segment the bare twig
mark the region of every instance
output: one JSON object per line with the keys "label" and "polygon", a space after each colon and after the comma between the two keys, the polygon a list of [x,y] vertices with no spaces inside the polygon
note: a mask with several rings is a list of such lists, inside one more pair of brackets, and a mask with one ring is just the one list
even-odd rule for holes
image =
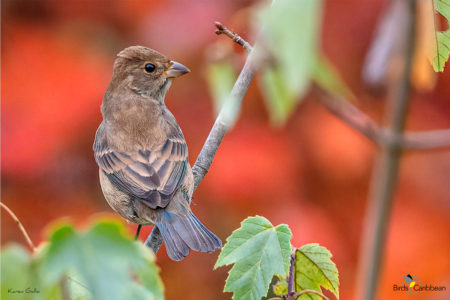
{"label": "bare twig", "polygon": [[[360,282],[356,285],[361,288],[357,291],[355,299],[371,300],[376,298],[376,290],[378,285],[380,269],[382,264],[382,256],[386,240],[387,229],[389,224],[393,201],[398,175],[400,161],[402,150],[398,143],[387,143],[381,150],[378,156],[375,168],[372,177],[372,182],[369,200],[369,206],[366,215],[365,223],[360,255],[358,275],[357,277]],[[401,137],[404,130],[411,87],[411,74],[413,59],[415,39],[416,0],[410,0],[407,5],[408,23],[406,35],[407,35],[407,44],[404,50],[405,63],[396,95],[388,105],[388,115],[390,120],[392,136]]]}
{"label": "bare twig", "polygon": [[300,291],[293,294],[294,299],[295,299],[300,296],[304,294],[311,293],[321,296],[323,299],[328,300],[330,299],[327,297],[322,293],[315,290],[307,289]]}
{"label": "bare twig", "polygon": [[400,142],[404,149],[424,149],[441,148],[445,148],[450,147],[450,129],[444,129],[440,130],[436,130],[420,132],[406,132],[403,138]]}
{"label": "bare twig", "polygon": [[370,140],[377,144],[383,145],[392,144],[396,144],[404,149],[429,149],[450,147],[450,129],[435,130],[420,132],[404,132],[403,136],[398,136],[394,135],[389,131],[381,127],[372,119],[366,114],[353,105],[348,101],[344,99],[337,99],[327,95],[322,95],[318,98],[322,105],[326,107],[329,111],[348,125],[358,131]]}
{"label": "bare twig", "polygon": [[[229,97],[222,107],[206,141],[192,169],[194,176],[195,190],[210,168],[216,152],[223,138],[227,132],[234,124],[239,112],[242,100],[247,91],[250,84],[256,72],[257,67],[254,61],[254,55],[255,51],[251,50],[251,46],[236,34],[234,34],[232,39],[244,47],[247,51],[251,51],[230,93]],[[162,237],[157,227],[155,227],[145,243],[148,246],[156,253],[159,249],[162,243]],[[232,32],[216,21],[216,27],[222,32],[216,34],[224,33],[228,36]]]}
{"label": "bare twig", "polygon": [[215,33],[218,35],[223,34],[224,34],[230,38],[231,40],[240,45],[248,52],[250,53],[252,49],[252,46],[245,40],[237,34],[234,32],[230,30],[221,23],[219,22],[215,22],[215,25],[217,29]]}
{"label": "bare twig", "polygon": [[18,218],[12,211],[9,207],[4,204],[5,203],[0,202],[0,206],[5,210],[6,210],[11,217],[17,224],[22,233],[26,240],[28,245],[32,250],[33,252],[36,251],[36,248],[30,237],[22,224]]}

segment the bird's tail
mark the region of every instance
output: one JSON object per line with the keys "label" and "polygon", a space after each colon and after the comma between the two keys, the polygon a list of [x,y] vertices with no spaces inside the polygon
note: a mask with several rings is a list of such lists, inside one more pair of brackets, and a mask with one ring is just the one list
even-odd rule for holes
{"label": "bird's tail", "polygon": [[155,224],[159,229],[166,247],[167,254],[172,259],[176,261],[182,260],[190,251],[190,249],[201,252],[211,252],[222,247],[222,243],[220,239],[203,225],[192,212],[186,212],[186,215],[179,215],[164,209],[158,211],[158,216],[156,224]]}

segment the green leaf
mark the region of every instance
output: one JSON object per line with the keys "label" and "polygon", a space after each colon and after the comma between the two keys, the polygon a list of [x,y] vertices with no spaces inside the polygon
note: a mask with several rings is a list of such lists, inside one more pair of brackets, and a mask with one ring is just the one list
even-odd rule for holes
{"label": "green leaf", "polygon": [[[32,278],[30,278],[31,260],[30,254],[21,246],[13,244],[8,246],[2,251],[1,258],[1,299],[11,299],[15,297],[22,299],[31,299],[30,295],[24,293],[25,288],[32,286]],[[20,290],[23,293],[18,294]]]}
{"label": "green leaf", "polygon": [[309,86],[311,73],[314,68],[318,46],[318,38],[320,34],[320,26],[322,6],[322,0],[274,0],[271,5],[261,10],[257,15],[258,21],[256,27],[258,31],[262,27],[262,46],[268,50],[271,61],[271,65],[262,77],[260,82],[272,121],[277,124],[281,124],[287,119],[306,92]]}
{"label": "green leaf", "polygon": [[337,70],[326,57],[322,53],[317,59],[312,74],[312,80],[316,82],[319,86],[330,94],[339,98],[343,97],[347,100],[349,100],[354,103],[356,98],[350,89],[346,84],[341,78]]}
{"label": "green leaf", "polygon": [[[295,280],[295,289],[298,293],[305,289],[311,289],[321,292],[321,286],[329,290],[339,299],[339,284],[338,271],[335,264],[331,260],[332,255],[327,249],[316,244],[308,244],[303,246],[296,251]],[[321,300],[322,298],[318,295],[310,293],[306,293],[296,299],[302,299]]]}
{"label": "green leaf", "polygon": [[[59,281],[64,274],[77,278],[78,286],[69,279],[69,288],[79,299],[84,299],[92,295],[92,299],[100,300],[129,299],[129,294],[134,295],[133,299],[163,299],[163,287],[158,275],[158,271],[153,261],[155,256],[140,243],[132,241],[124,235],[124,230],[122,226],[113,222],[100,222],[85,233],[78,233],[70,226],[62,226],[55,231],[50,238],[50,242],[44,254],[41,270],[41,273],[48,283]],[[88,293],[82,290],[79,285],[87,287]],[[140,281],[143,285],[138,285],[136,280]]]}
{"label": "green leaf", "polygon": [[261,79],[262,83],[261,87],[268,110],[270,113],[271,120],[274,125],[279,126],[283,125],[295,107],[298,98],[292,93],[288,90],[286,85],[283,81],[282,75],[279,70],[275,69],[268,69],[263,72]]}
{"label": "green leaf", "polygon": [[[435,27],[435,36],[436,46],[435,50],[430,59],[433,67],[436,72],[443,72],[444,68],[450,54],[450,28],[443,32],[438,31]],[[447,21],[450,25],[450,0],[433,0],[435,11],[443,16]]]}
{"label": "green leaf", "polygon": [[237,76],[235,70],[234,70],[230,61],[226,60],[213,63],[208,67],[207,76],[207,81],[211,92],[213,97],[214,103],[215,112],[218,113],[223,104],[227,99],[229,95]]}
{"label": "green leaf", "polygon": [[22,246],[12,243],[3,248],[1,254],[1,259],[0,263],[1,269],[1,299],[26,300],[36,300],[45,299],[60,300],[60,295],[58,284],[53,284],[45,285],[38,275],[38,270],[39,258],[34,255],[33,256]]}
{"label": "green leaf", "polygon": [[[149,251],[148,247],[141,243],[137,242],[135,244],[142,258],[146,258],[140,262],[135,266],[134,270],[138,275],[140,279],[142,285],[148,293],[150,291],[154,298],[146,297],[142,299],[164,299],[163,293],[164,289],[163,284],[158,273],[159,273],[159,269],[154,262],[155,258],[153,252]],[[130,297],[126,299],[131,299]],[[136,297],[132,299],[137,299]]]}
{"label": "green leaf", "polygon": [[286,276],[289,268],[289,260],[291,248],[290,241],[292,235],[290,230],[287,225],[282,224],[275,227],[264,217],[257,216],[255,217],[250,217],[243,221],[240,228],[234,231],[225,244],[216,263],[215,268],[227,265],[234,264],[227,279],[224,290],[226,292],[233,292],[233,299],[239,300],[244,299],[258,300],[267,294],[269,286],[274,275]]}

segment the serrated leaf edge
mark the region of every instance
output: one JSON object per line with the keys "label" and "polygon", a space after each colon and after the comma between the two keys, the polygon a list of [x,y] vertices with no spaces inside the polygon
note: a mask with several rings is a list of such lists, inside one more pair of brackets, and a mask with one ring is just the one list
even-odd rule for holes
{"label": "serrated leaf edge", "polygon": [[[302,246],[303,247],[297,249],[297,252],[299,252],[309,260],[320,271],[330,284],[333,290],[329,290],[339,299],[339,281],[338,280],[338,285],[336,288],[334,285],[332,281],[323,271],[324,270],[330,271],[331,272],[339,276],[338,272],[334,270],[326,269],[319,267],[311,258],[304,254],[307,253],[323,255],[326,255],[327,257],[337,270],[337,268],[335,264],[331,259],[333,256],[331,252],[326,248],[316,243],[311,243],[313,244],[309,244]],[[325,250],[327,252],[326,253],[311,251],[302,251],[301,249],[307,246],[316,246],[321,248]],[[305,294],[306,295],[312,299],[311,295]],[[305,275],[307,274],[303,273],[306,277],[312,279],[309,277]],[[319,286],[323,286],[323,285],[319,283]],[[294,284],[297,285],[297,283]]]}
{"label": "serrated leaf edge", "polygon": [[[220,263],[221,260],[230,255],[235,251],[247,243],[245,242],[232,250],[232,251],[225,256],[222,257],[223,250],[224,250],[228,243],[235,233],[243,229],[244,223],[247,223],[255,225],[262,227],[266,227],[265,226],[261,226],[261,224],[250,222],[256,219],[261,219],[271,225],[266,229],[253,236],[254,237],[255,237],[265,232],[266,230],[275,229],[270,221],[264,217],[260,216],[256,216],[252,217],[249,217],[244,220],[240,223],[240,227],[234,230],[230,236],[226,239],[226,243],[224,247],[222,249],[214,268],[215,269],[222,266],[227,266],[232,264],[236,262],[237,261],[230,261],[230,263],[225,263],[227,264]],[[280,226],[279,224],[277,227]]]}

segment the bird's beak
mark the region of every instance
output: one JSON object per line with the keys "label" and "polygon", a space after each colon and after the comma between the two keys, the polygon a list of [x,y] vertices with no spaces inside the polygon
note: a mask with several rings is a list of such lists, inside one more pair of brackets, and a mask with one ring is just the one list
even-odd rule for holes
{"label": "bird's beak", "polygon": [[177,62],[173,61],[169,62],[171,63],[170,67],[165,71],[166,76],[169,78],[173,78],[178,77],[191,71],[185,66]]}

